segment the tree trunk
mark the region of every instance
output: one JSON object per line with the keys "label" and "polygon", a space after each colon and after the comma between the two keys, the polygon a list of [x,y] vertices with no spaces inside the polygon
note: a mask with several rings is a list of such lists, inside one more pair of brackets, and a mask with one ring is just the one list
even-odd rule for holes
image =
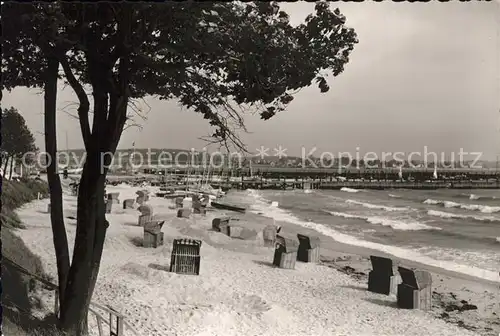
{"label": "tree trunk", "polygon": [[[74,250],[65,293],[65,302],[60,319],[62,331],[71,336],[79,336],[88,335],[88,312],[98,275],[108,223],[105,214],[105,183],[109,157],[108,153],[114,154],[126,120],[126,113],[128,98],[128,73],[127,62],[120,62],[120,69],[121,79],[118,93],[115,88],[109,88],[113,80],[110,76],[114,64],[106,64],[100,59],[96,60],[87,55],[89,77],[92,85],[94,101],[94,112],[92,129],[91,134],[88,124],[87,113],[81,113],[80,121],[87,154],[79,186],[77,216],[77,225]],[[73,87],[79,92],[77,83],[73,83]],[[85,99],[85,95],[81,95],[80,102]]]}
{"label": "tree trunk", "polygon": [[49,186],[51,207],[51,222],[58,273],[58,279],[60,307],[60,311],[65,310],[65,304],[64,295],[66,288],[67,278],[70,266],[69,261],[69,254],[67,236],[64,223],[63,208],[63,196],[60,178],[57,172],[57,157],[56,114],[57,82],[59,63],[54,57],[48,57],[48,64],[44,95],[44,107],[45,139],[46,153],[51,159],[47,168],[47,177]]}
{"label": "tree trunk", "polygon": [[[77,218],[77,229],[73,256],[65,294],[66,299],[65,309],[61,311],[61,326],[63,331],[72,336],[88,335],[88,311],[97,278],[107,226],[107,222],[105,218],[104,191],[105,175],[100,172],[100,152],[87,153],[87,159],[83,169],[79,187]],[[92,141],[100,141],[94,135]]]}
{"label": "tree trunk", "polygon": [[107,115],[109,111],[107,91],[101,87],[102,69],[98,68],[90,68],[91,79],[96,79],[93,85],[94,107],[94,118],[91,136],[88,139],[86,146],[87,154],[79,186],[77,217],[77,225],[74,250],[65,296],[68,298],[66,308],[61,314],[61,322],[62,330],[73,336],[88,335],[88,310],[97,279],[107,226],[107,222],[105,218],[104,189],[105,185],[104,154],[108,149],[109,135]]}
{"label": "tree trunk", "polygon": [[9,179],[10,180],[12,180],[12,174],[13,168],[14,156],[11,156],[10,163]]}

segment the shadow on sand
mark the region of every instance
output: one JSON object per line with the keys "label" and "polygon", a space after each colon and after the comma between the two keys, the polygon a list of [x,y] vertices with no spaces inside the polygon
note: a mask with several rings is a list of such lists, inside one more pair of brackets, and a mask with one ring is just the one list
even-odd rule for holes
{"label": "shadow on sand", "polygon": [[274,268],[276,267],[272,262],[259,260],[253,260],[254,263],[258,265],[266,266]]}
{"label": "shadow on sand", "polygon": [[345,286],[341,286],[339,287],[346,288],[362,291],[367,291],[367,288],[362,286],[346,285]]}
{"label": "shadow on sand", "polygon": [[377,305],[390,307],[397,308],[397,302],[393,301],[379,299],[373,298],[364,298],[363,300],[370,302]]}
{"label": "shadow on sand", "polygon": [[129,239],[132,244],[137,247],[143,247],[143,239],[139,237],[133,237]]}
{"label": "shadow on sand", "polygon": [[161,271],[170,272],[170,267],[165,265],[161,265],[152,263],[148,265],[148,267],[153,269]]}

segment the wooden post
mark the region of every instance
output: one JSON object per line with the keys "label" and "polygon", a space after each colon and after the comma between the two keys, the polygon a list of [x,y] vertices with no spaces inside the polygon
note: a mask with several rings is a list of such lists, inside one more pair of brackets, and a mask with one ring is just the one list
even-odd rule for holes
{"label": "wooden post", "polygon": [[[116,315],[111,311],[109,314],[109,316],[110,336],[123,336],[124,334],[124,328],[123,317],[118,315]],[[116,322],[114,325],[113,321],[113,318],[115,318]]]}
{"label": "wooden post", "polygon": [[[99,315],[95,315],[98,328],[99,336],[104,336],[104,330],[103,332],[102,322],[103,322]],[[110,327],[111,329],[111,326]]]}

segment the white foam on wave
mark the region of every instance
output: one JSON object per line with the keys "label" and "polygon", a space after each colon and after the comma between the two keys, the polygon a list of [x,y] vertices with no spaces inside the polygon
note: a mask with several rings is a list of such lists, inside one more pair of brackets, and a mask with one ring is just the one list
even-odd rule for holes
{"label": "white foam on wave", "polygon": [[349,199],[344,202],[346,203],[353,204],[362,206],[366,208],[373,209],[383,210],[391,212],[394,211],[406,211],[410,210],[409,208],[405,207],[392,207],[381,205],[380,205],[369,203],[362,202],[354,200]]}
{"label": "white foam on wave", "polygon": [[491,251],[480,251],[461,249],[459,254],[455,248],[441,248],[437,249],[432,247],[423,247],[417,248],[414,250],[434,259],[445,260],[445,261],[456,262],[462,264],[471,264],[476,265],[487,270],[497,272],[498,262],[498,253]]}
{"label": "white foam on wave", "polygon": [[401,196],[392,194],[387,195],[392,198],[401,198]]}
{"label": "white foam on wave", "polygon": [[432,210],[430,210],[426,213],[430,216],[432,216],[450,219],[471,219],[481,221],[500,221],[500,218],[490,217],[472,216],[468,215],[456,214],[447,212]]}
{"label": "white foam on wave", "polygon": [[325,211],[333,216],[346,218],[353,219],[359,219],[364,220],[369,223],[376,225],[389,226],[395,230],[409,231],[426,230],[441,230],[440,228],[429,226],[418,222],[412,221],[405,222],[405,221],[394,220],[382,217],[376,216],[367,216],[355,215],[341,212]]}
{"label": "white foam on wave", "polygon": [[341,191],[353,193],[356,193],[360,191],[360,190],[350,188],[346,187],[343,187],[339,190]]}
{"label": "white foam on wave", "polygon": [[467,197],[471,200],[473,200],[485,199],[494,200],[498,198],[494,196],[488,196],[473,194],[463,194],[465,196],[469,196]]}
{"label": "white foam on wave", "polygon": [[371,242],[365,241],[349,235],[341,233],[320,223],[310,222],[301,220],[292,214],[282,209],[270,207],[256,191],[249,193],[253,196],[256,202],[252,206],[253,213],[263,213],[263,216],[280,221],[284,221],[315,230],[339,242],[355,246],[376,250],[393,255],[400,258],[411,260],[435,267],[454,272],[471,275],[491,281],[500,283],[497,272],[486,270],[473,266],[458,264],[452,261],[437,260],[433,258],[426,256],[421,253],[403,248]]}
{"label": "white foam on wave", "polygon": [[422,203],[432,205],[442,205],[446,208],[458,208],[466,210],[475,211],[479,211],[483,213],[493,213],[500,212],[500,207],[488,206],[484,205],[472,204],[466,204],[449,201],[429,199],[427,199]]}

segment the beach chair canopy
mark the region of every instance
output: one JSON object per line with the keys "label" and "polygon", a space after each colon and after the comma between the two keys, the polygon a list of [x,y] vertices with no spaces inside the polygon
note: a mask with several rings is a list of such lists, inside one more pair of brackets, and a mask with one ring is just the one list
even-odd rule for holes
{"label": "beach chair canopy", "polygon": [[297,237],[292,236],[278,235],[276,237],[276,244],[282,248],[283,248],[285,253],[297,252],[299,248],[299,242],[297,238]]}
{"label": "beach chair canopy", "polygon": [[150,193],[146,190],[139,190],[135,193],[140,197],[145,197]]}
{"label": "beach chair canopy", "polygon": [[272,225],[267,225],[263,230],[263,235],[265,239],[270,239],[274,240],[276,238],[277,230],[277,226],[270,224]]}
{"label": "beach chair canopy", "polygon": [[426,271],[406,268],[402,267],[398,267],[398,271],[401,276],[403,284],[411,287],[417,289],[423,289],[432,285],[432,278],[430,273]]}
{"label": "beach chair canopy", "polygon": [[392,276],[394,275],[393,266],[393,262],[391,259],[377,256],[370,256],[370,258],[373,270],[378,273],[383,273],[389,275],[387,276]]}
{"label": "beach chair canopy", "polygon": [[179,238],[181,239],[174,239],[173,243],[174,247],[179,245],[183,246],[187,246],[191,245],[194,246],[201,247],[202,243],[202,241],[200,240],[184,238]]}
{"label": "beach chair canopy", "polygon": [[308,236],[300,234],[297,234],[297,237],[299,241],[299,244],[303,246],[303,248],[308,249],[313,249],[319,247],[320,243],[320,241],[319,237],[315,236]]}
{"label": "beach chair canopy", "polygon": [[162,226],[164,225],[165,221],[161,221],[155,220],[156,221],[151,221],[145,224],[144,227],[144,231],[152,233],[157,233],[161,232]]}
{"label": "beach chair canopy", "polygon": [[153,213],[153,209],[151,205],[147,204],[144,204],[138,207],[138,211],[141,212],[142,215],[152,215]]}

